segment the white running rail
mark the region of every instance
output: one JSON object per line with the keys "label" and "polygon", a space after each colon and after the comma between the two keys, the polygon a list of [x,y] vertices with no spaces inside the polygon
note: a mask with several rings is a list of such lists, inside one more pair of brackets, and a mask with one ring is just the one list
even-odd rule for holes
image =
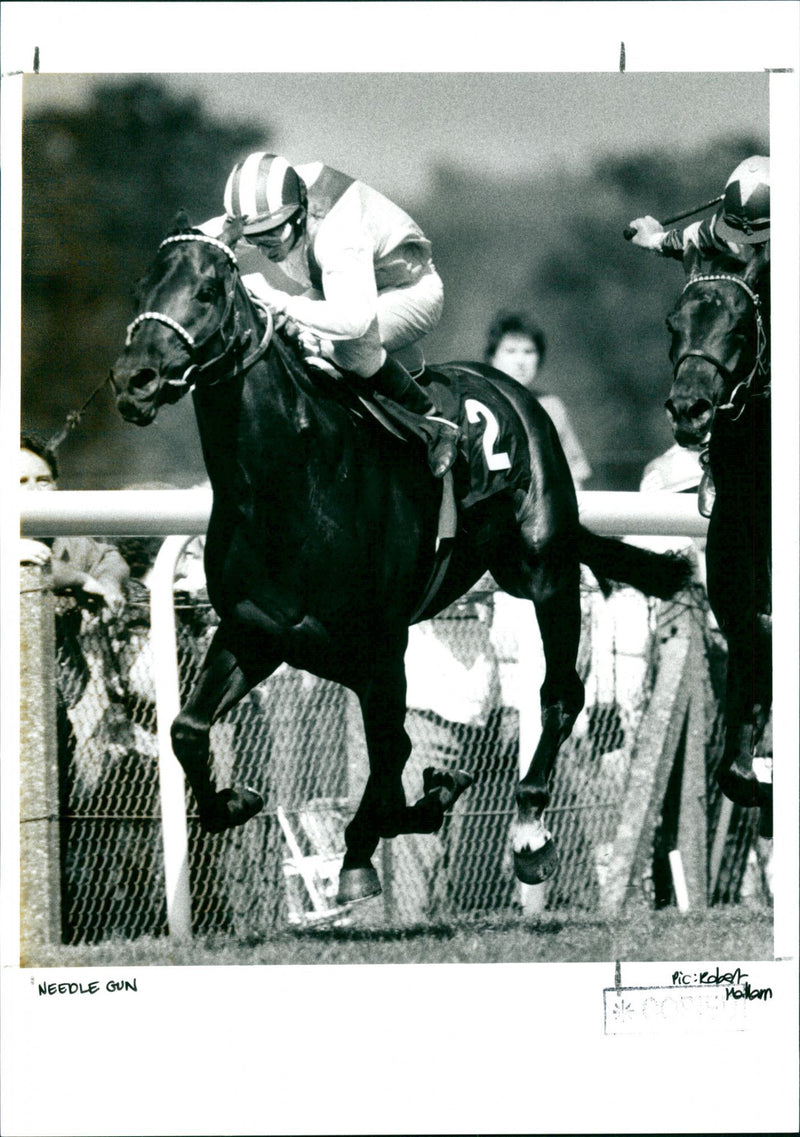
{"label": "white running rail", "polygon": [[[205,533],[211,508],[211,490],[186,490],[98,491],[61,491],[49,494],[20,493],[20,511],[23,535],[31,537],[82,535],[145,536],[166,535],[178,532],[195,535]],[[708,522],[697,513],[696,495],[665,492],[642,493],[633,492],[586,491],[578,494],[581,522],[599,534],[622,536],[677,536],[704,537]]]}

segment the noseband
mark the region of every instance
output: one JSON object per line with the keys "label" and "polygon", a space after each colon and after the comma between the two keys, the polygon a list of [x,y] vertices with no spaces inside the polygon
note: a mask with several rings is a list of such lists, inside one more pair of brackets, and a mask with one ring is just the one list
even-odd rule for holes
{"label": "noseband", "polygon": [[[720,280],[734,283],[745,291],[752,302],[756,325],[756,356],[754,365],[747,377],[734,386],[727,402],[719,405],[717,411],[737,411],[735,418],[740,417],[748,399],[767,392],[768,384],[759,393],[752,390],[753,381],[756,375],[766,376],[768,372],[764,357],[766,349],[766,336],[763,323],[760,298],[741,277],[733,274],[719,273],[717,274],[699,274],[691,277],[684,287],[682,295],[690,288],[697,283]],[[690,349],[683,353],[673,366],[673,374],[676,378],[681,365],[689,358],[700,358],[711,364],[728,382],[733,383],[734,377],[730,369],[718,359],[701,349]]]}
{"label": "noseband", "polygon": [[[239,315],[234,306],[237,288],[249,299],[240,277],[238,263],[232,250],[224,243],[208,235],[197,233],[186,233],[168,237],[159,246],[159,252],[168,245],[184,242],[198,242],[210,245],[224,252],[232,271],[232,284],[227,294],[225,309],[217,327],[199,341],[177,321],[166,313],[148,310],[138,315],[127,329],[125,348],[130,347],[136,329],[146,321],[159,322],[173,331],[182,341],[189,352],[192,361],[180,379],[167,380],[168,385],[182,389],[181,393],[191,390],[202,380],[207,387],[245,372],[264,355],[272,338],[273,326],[272,315],[266,307],[262,309],[266,322],[264,335],[255,350],[239,363],[235,358],[242,354],[252,338],[252,330],[240,328]],[[211,340],[219,334],[224,349],[214,357],[203,362],[200,357]],[[222,372],[215,378],[210,377],[216,369]]]}

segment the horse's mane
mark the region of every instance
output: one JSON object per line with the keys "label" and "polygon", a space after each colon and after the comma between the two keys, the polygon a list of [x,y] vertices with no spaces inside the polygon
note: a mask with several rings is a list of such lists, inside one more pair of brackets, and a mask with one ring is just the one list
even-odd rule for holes
{"label": "horse's mane", "polygon": [[[191,234],[202,235],[202,230],[191,225],[186,211],[182,209],[177,212],[171,227],[165,236],[168,237],[185,234]],[[151,285],[157,257],[154,257],[143,274],[135,283],[133,289],[133,298],[138,306],[143,302],[145,292]]]}
{"label": "horse's mane", "polygon": [[[296,373],[295,377],[306,387],[309,381],[302,346],[298,338],[289,334],[283,328],[274,330],[273,341],[277,349],[281,354],[284,362]],[[253,305],[257,312],[257,307]]]}

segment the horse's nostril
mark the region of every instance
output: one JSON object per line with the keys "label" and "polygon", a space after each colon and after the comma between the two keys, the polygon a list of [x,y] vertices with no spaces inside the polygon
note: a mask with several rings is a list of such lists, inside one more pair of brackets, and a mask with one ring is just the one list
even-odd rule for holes
{"label": "horse's nostril", "polygon": [[129,388],[133,390],[141,390],[151,385],[157,376],[156,370],[149,368],[144,368],[132,375],[129,381]]}
{"label": "horse's nostril", "polygon": [[668,415],[673,420],[677,418],[677,412],[674,404],[671,399],[667,399],[664,405]]}
{"label": "horse's nostril", "polygon": [[711,403],[705,399],[699,399],[690,407],[688,413],[690,418],[695,419],[701,418],[708,415],[712,409]]}

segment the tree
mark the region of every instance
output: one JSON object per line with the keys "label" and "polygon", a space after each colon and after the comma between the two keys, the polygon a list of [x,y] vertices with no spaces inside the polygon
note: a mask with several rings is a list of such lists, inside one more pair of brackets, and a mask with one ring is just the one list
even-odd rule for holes
{"label": "tree", "polygon": [[[63,424],[67,412],[80,406],[104,377],[122,346],[126,326],[133,315],[132,290],[180,207],[198,222],[221,211],[222,188],[233,163],[244,153],[268,142],[262,129],[223,124],[209,118],[196,98],[173,95],[162,83],[146,76],[122,80],[106,79],[96,84],[85,109],[50,109],[25,116],[23,125],[22,352],[22,422],[52,433]],[[64,483],[74,488],[109,487],[155,479],[189,485],[205,476],[189,404],[144,433],[121,422],[107,390],[98,395],[82,424],[66,441],[60,454]],[[174,462],[175,452],[186,456],[183,468]]]}
{"label": "tree", "polygon": [[545,177],[509,183],[442,167],[431,198],[413,211],[432,240],[435,260],[445,282],[445,310],[441,325],[425,343],[430,360],[481,358],[488,327],[498,307],[521,309],[535,316],[545,329],[550,347],[541,385],[564,399],[595,474],[588,488],[637,490],[644,464],[673,443],[662,407],[671,380],[664,320],[683,284],[683,274],[678,262],[661,260],[625,242],[621,233],[631,219],[646,213],[666,217],[721,192],[732,169],[748,154],[768,152],[766,139],[735,136],[698,151],[679,154],[664,151],[603,158],[587,171],[549,171]]}

